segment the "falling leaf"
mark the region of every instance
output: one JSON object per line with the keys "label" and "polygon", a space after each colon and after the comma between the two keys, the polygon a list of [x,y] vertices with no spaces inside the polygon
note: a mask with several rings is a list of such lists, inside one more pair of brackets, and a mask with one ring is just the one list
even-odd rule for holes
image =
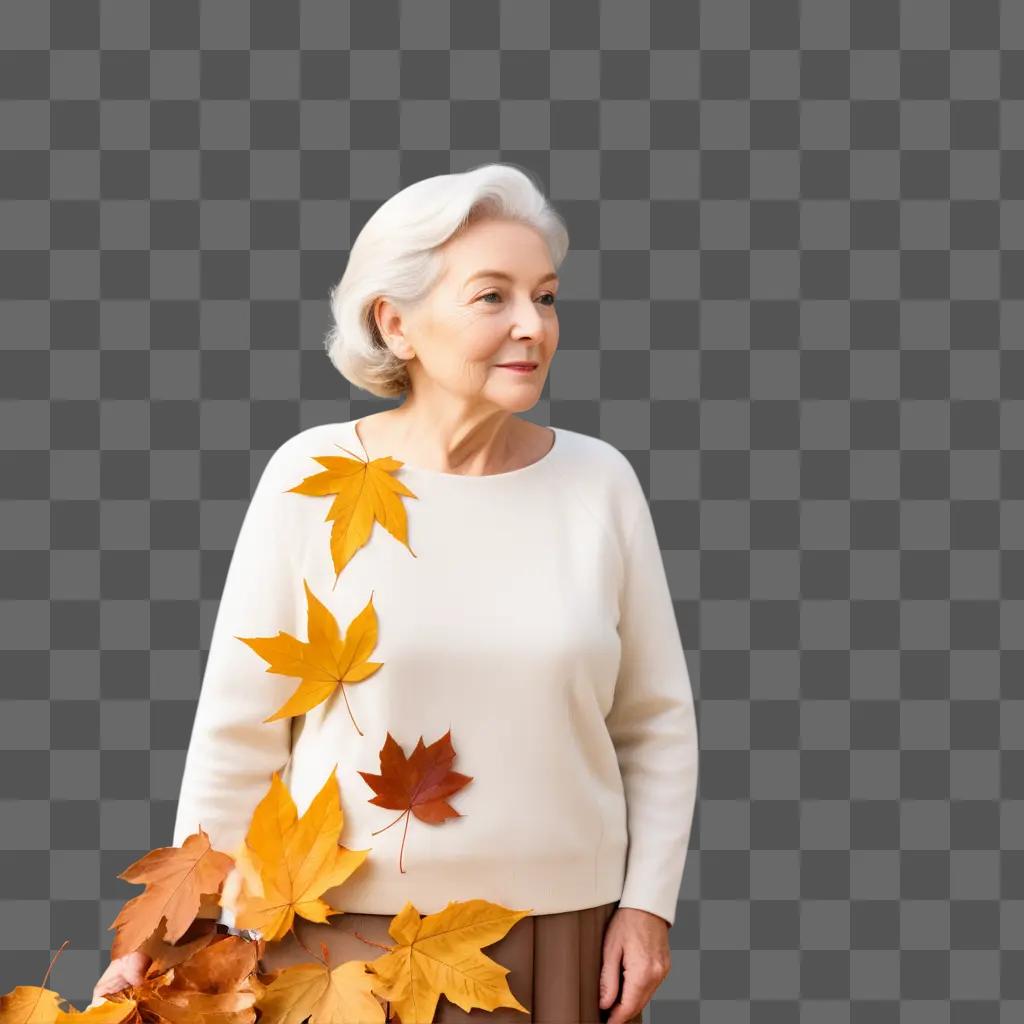
{"label": "falling leaf", "polygon": [[245,865],[238,864],[246,880],[256,871],[261,886],[255,892],[245,880],[238,899],[235,926],[240,929],[258,930],[267,942],[279,940],[290,931],[296,915],[318,923],[326,923],[329,916],[343,912],[320,899],[323,892],[341,884],[363,863],[370,850],[350,850],[338,844],[343,818],[335,765],[325,783],[300,819],[289,791],[275,770],[268,791],[254,811],[245,841],[248,851]]}
{"label": "falling leaf", "polygon": [[295,964],[278,971],[257,1003],[260,1014],[260,1024],[301,1024],[308,1017],[311,1024],[385,1024],[384,1006],[372,992],[371,986],[376,980],[364,961],[350,960],[332,969],[327,965],[326,961]]}
{"label": "falling leaf", "polygon": [[267,672],[302,678],[302,682],[287,701],[264,722],[301,715],[323,702],[337,690],[341,691],[354,726],[363,735],[352,713],[343,683],[360,683],[374,674],[384,663],[367,661],[378,641],[378,623],[372,593],[367,603],[351,622],[343,638],[333,614],[314,596],[304,579],[307,602],[307,623],[308,641],[304,642],[283,631],[272,637],[248,638],[237,636],[269,664]]}
{"label": "falling leaf", "polygon": [[217,919],[199,917],[176,943],[166,942],[162,926],[140,947],[140,951],[150,958],[152,968],[161,972],[184,961],[218,939]]}
{"label": "falling leaf", "polygon": [[116,1004],[128,994],[138,1009],[124,1024],[145,1024],[164,1021],[180,1024],[253,1024],[255,1016],[254,1006],[264,987],[255,973],[265,944],[250,942],[238,937],[218,934],[213,941],[173,966],[161,969],[156,963],[150,964],[141,983],[108,996]]}
{"label": "falling leaf", "polygon": [[446,798],[466,785],[473,777],[450,770],[455,756],[450,730],[428,747],[420,738],[411,756],[407,759],[401,747],[388,732],[379,756],[381,771],[379,775],[360,771],[359,773],[376,794],[369,802],[381,807],[401,810],[405,812],[374,835],[389,828],[405,817],[406,822],[399,854],[400,871],[405,872],[402,860],[410,813],[428,824],[439,824],[450,818],[463,816],[451,807]]}
{"label": "falling leaf", "polygon": [[480,949],[502,939],[515,923],[530,914],[530,910],[513,910],[482,899],[449,903],[445,909],[422,918],[410,901],[393,920],[388,931],[398,944],[387,953],[369,962],[368,966],[379,979],[373,986],[375,994],[391,1001],[403,1024],[430,1024],[434,1019],[438,1000],[441,994],[467,1012],[474,1008],[493,1010],[499,1007],[509,1007],[529,1013],[510,990],[507,980],[509,970],[484,954]]}
{"label": "falling leaf", "polygon": [[117,928],[117,934],[112,944],[111,957],[115,959],[138,949],[158,930],[162,919],[166,919],[164,937],[166,942],[175,943],[193,923],[201,907],[203,894],[217,896],[234,863],[231,857],[212,848],[207,833],[201,829],[188,837],[181,847],[162,847],[151,851],[128,867],[119,877],[129,882],[146,884],[144,892],[126,902],[109,928]]}
{"label": "falling leaf", "polygon": [[68,1009],[61,1009],[67,1002],[58,992],[39,986],[17,986],[8,993],[0,997],[0,1024],[68,1024],[73,1021],[77,1024],[117,1024],[135,1014],[135,1003],[132,999],[121,1002],[105,1000],[81,1012],[68,1002]]}
{"label": "falling leaf", "polygon": [[[379,523],[416,557],[408,543],[407,514],[400,497],[418,497],[399,480],[391,475],[404,464],[388,456],[366,461],[349,452],[352,458],[337,456],[312,456],[325,470],[308,476],[299,484],[285,492],[317,497],[335,495],[324,521],[333,521],[330,545],[336,579],[354,554],[368,542],[375,522]],[[338,445],[344,451],[350,450]]]}

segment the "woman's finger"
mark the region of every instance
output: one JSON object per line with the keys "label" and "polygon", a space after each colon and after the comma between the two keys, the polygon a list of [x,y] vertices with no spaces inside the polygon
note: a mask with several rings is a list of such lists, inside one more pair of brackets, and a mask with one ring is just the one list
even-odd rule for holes
{"label": "woman's finger", "polygon": [[620,1003],[613,1008],[607,1024],[624,1024],[636,1015],[640,1013],[649,1000],[650,994],[642,983],[632,981],[627,971],[622,989],[622,997]]}
{"label": "woman's finger", "polygon": [[120,990],[128,985],[128,981],[119,973],[108,977],[101,978],[94,989],[94,999],[101,998],[106,995]]}
{"label": "woman's finger", "polygon": [[600,1000],[599,1005],[601,1009],[606,1009],[614,1003],[618,995],[619,983],[621,972],[622,948],[608,943],[604,950],[600,976],[599,989]]}

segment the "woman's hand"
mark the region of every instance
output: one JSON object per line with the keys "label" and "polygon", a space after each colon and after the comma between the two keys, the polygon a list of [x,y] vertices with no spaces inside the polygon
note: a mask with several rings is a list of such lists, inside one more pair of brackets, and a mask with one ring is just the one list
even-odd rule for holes
{"label": "woman's hand", "polygon": [[[112,961],[94,987],[91,1007],[101,1004],[105,995],[117,992],[131,985],[141,985],[152,959],[140,949]],[[230,871],[224,883],[220,900],[221,905],[235,912],[242,885],[242,874],[236,865]],[[219,917],[221,912],[218,907],[210,907],[204,912],[199,912],[198,917]]]}
{"label": "woman's hand", "polygon": [[139,949],[112,961],[94,987],[91,1007],[102,1002],[105,995],[117,992],[131,985],[141,985],[152,959]]}
{"label": "woman's hand", "polygon": [[609,1009],[619,994],[620,970],[624,972],[621,997],[608,1019],[608,1024],[623,1024],[641,1013],[655,991],[668,974],[671,966],[671,952],[668,939],[669,925],[665,918],[637,908],[621,907],[616,910],[608,924],[604,936],[600,982],[600,1009]]}

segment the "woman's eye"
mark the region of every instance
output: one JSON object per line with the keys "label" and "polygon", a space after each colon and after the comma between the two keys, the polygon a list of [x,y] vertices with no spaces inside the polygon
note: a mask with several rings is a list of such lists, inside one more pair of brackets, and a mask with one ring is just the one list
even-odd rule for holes
{"label": "woman's eye", "polygon": [[[555,295],[551,293],[545,293],[540,297],[543,299],[549,299],[552,301],[546,304],[548,305],[555,305]],[[490,292],[479,297],[481,300],[491,298],[491,297],[500,298],[500,293],[494,292]]]}

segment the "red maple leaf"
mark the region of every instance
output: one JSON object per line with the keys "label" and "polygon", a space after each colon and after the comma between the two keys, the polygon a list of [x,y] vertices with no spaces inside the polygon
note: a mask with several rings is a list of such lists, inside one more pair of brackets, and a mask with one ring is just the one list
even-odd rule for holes
{"label": "red maple leaf", "polygon": [[399,855],[400,870],[404,873],[403,856],[410,812],[427,824],[440,824],[450,818],[463,816],[451,807],[446,798],[466,785],[473,778],[450,769],[455,756],[450,731],[427,747],[421,737],[409,758],[388,731],[380,756],[381,774],[358,772],[376,794],[369,802],[381,807],[402,810],[403,814],[373,835],[386,830],[405,817],[406,823]]}

